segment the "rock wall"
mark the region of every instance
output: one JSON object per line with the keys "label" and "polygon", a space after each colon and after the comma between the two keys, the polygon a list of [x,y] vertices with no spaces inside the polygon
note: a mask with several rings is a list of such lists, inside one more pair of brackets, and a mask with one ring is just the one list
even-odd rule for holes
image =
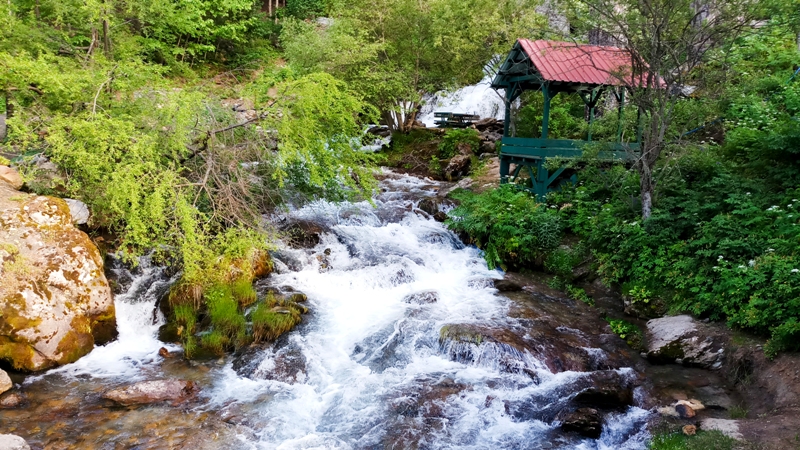
{"label": "rock wall", "polygon": [[0,178],[0,278],[4,281],[0,286],[0,359],[8,362],[17,370],[36,371],[72,362],[89,352],[96,343],[105,343],[116,335],[115,313],[112,294],[103,271],[103,263],[99,251],[86,234],[73,226],[69,207],[63,199],[22,193]]}

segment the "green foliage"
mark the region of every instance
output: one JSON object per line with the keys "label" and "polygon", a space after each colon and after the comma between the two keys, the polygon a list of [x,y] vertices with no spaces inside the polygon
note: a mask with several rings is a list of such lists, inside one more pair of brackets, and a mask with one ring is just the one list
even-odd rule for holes
{"label": "green foliage", "polygon": [[567,285],[565,290],[569,297],[575,300],[585,303],[590,306],[594,306],[595,304],[594,299],[588,296],[584,289],[576,287],[572,285]]}
{"label": "green foliage", "polygon": [[[279,160],[274,176],[282,187],[288,184],[295,189],[306,194],[341,200],[364,196],[369,197],[376,185],[373,174],[375,155],[360,151],[360,138],[363,120],[368,121],[376,118],[376,111],[352,94],[344,83],[325,73],[313,73],[296,79],[291,79],[277,85],[278,96],[276,106],[282,110],[282,116],[273,118],[279,139]],[[270,79],[259,82],[271,86]]]}
{"label": "green foliage", "polygon": [[255,302],[257,298],[257,294],[253,286],[251,281],[245,279],[241,279],[231,283],[231,291],[233,296],[241,306],[245,307]]}
{"label": "green foliage", "polygon": [[447,159],[454,157],[458,154],[458,145],[463,143],[469,145],[473,153],[477,154],[480,143],[480,136],[477,130],[469,128],[463,129],[451,129],[446,132],[439,145],[438,149],[440,158]]}
{"label": "green foliage", "polygon": [[612,319],[606,318],[613,333],[617,335],[622,339],[632,348],[638,350],[642,348],[643,342],[643,338],[642,333],[638,326],[621,319]]}
{"label": "green foliage", "polygon": [[329,2],[325,0],[287,0],[286,5],[286,12],[293,17],[300,19],[305,19],[321,15],[324,13]]}
{"label": "green foliage", "polygon": [[686,436],[679,431],[673,432],[664,432],[655,434],[653,438],[648,445],[648,450],[704,450],[708,449],[723,450],[733,450],[738,442],[734,439],[726,436],[718,431],[704,431],[700,430],[695,436]]}
{"label": "green foliage", "polygon": [[281,35],[281,42],[290,63],[301,73],[325,71],[347,82],[368,102],[376,106],[387,119],[404,111],[414,110],[425,94],[474,82],[481,80],[483,67],[494,55],[505,52],[518,36],[530,36],[530,30],[543,29],[545,19],[535,11],[536,2],[478,0],[466,3],[454,0],[438,0],[423,2],[412,0],[357,0],[339,3],[330,9],[333,25],[324,27],[298,21],[287,21]]}
{"label": "green foliage", "polygon": [[224,347],[233,346],[238,346],[245,342],[246,338],[246,322],[243,314],[240,312],[238,303],[234,296],[230,285],[215,285],[208,289],[204,295],[204,299],[213,330],[211,334],[213,337],[211,343],[215,345],[219,344]]}
{"label": "green foliage", "polygon": [[464,234],[474,243],[485,251],[485,257],[490,267],[522,267],[535,265],[543,256],[545,251],[554,249],[558,244],[561,237],[562,227],[557,213],[536,202],[527,192],[519,190],[510,185],[504,185],[498,188],[479,194],[464,191],[452,195],[462,204],[448,213],[449,217],[446,223],[452,230]]}

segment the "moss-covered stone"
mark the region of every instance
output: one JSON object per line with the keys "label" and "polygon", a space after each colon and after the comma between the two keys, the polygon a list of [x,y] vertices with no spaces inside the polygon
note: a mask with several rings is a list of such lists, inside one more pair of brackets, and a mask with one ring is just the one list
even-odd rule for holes
{"label": "moss-covered stone", "polygon": [[0,182],[0,278],[4,279],[0,287],[0,359],[7,361],[18,370],[35,371],[72,362],[92,350],[96,340],[107,341],[115,334],[115,313],[112,295],[103,271],[103,263],[100,253],[87,235],[73,226],[68,205],[62,199],[34,195],[24,196],[7,184]]}

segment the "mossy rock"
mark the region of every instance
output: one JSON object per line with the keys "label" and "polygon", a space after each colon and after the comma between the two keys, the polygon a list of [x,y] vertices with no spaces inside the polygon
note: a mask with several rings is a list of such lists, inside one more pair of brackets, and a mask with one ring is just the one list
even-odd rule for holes
{"label": "mossy rock", "polygon": [[73,362],[93,349],[96,342],[106,342],[116,335],[115,311],[112,294],[103,270],[103,260],[97,248],[86,234],[74,227],[68,206],[62,199],[23,194],[0,181],[0,277],[4,282],[0,285],[0,358],[18,370],[35,371]]}

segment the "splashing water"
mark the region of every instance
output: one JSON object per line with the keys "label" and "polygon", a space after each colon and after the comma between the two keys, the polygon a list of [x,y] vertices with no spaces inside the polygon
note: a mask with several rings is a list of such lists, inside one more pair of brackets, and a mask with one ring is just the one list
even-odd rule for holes
{"label": "splashing water", "polygon": [[491,86],[492,76],[486,76],[477,84],[465,87],[451,93],[441,92],[432,95],[423,106],[419,115],[419,119],[427,127],[436,127],[434,113],[439,111],[456,113],[475,114],[483,118],[505,119],[505,108],[503,99]]}
{"label": "splashing water", "polygon": [[[594,440],[560,432],[556,413],[587,381],[592,372],[551,371],[543,361],[526,351],[498,342],[445,339],[445,331],[450,323],[483,326],[501,330],[509,326],[510,299],[498,295],[491,281],[501,275],[488,269],[479,249],[464,246],[456,236],[415,208],[420,198],[433,197],[440,186],[428,180],[386,173],[374,203],[337,204],[318,202],[292,212],[291,217],[325,224],[329,229],[314,249],[283,251],[300,263],[302,270],[271,275],[269,285],[305,292],[311,310],[301,326],[265,349],[252,349],[210,365],[201,391],[202,401],[194,410],[228,418],[235,433],[210,447],[253,449],[357,449],[402,448],[451,449],[519,448],[634,449],[645,448],[647,411],[633,406],[606,414],[602,437]],[[40,376],[106,380],[110,383],[148,378],[160,362],[157,332],[164,319],[154,306],[173,281],[145,258],[128,291],[116,298],[119,338],[76,362]],[[635,377],[633,369],[623,368],[603,371],[623,381]],[[586,345],[585,353],[598,362],[607,358],[603,350]]]}

